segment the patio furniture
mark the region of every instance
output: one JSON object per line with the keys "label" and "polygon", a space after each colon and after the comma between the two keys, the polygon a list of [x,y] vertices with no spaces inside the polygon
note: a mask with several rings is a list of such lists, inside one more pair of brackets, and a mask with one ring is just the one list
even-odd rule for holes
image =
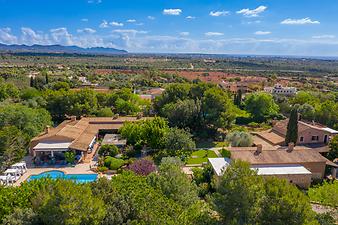
{"label": "patio furniture", "polygon": [[16,181],[19,180],[20,176],[20,170],[16,169],[8,169],[3,173],[8,176],[8,175],[12,177],[14,177],[10,179]]}
{"label": "patio furniture", "polygon": [[3,185],[8,185],[9,181],[9,176],[5,176],[4,175],[0,176],[0,184]]}
{"label": "patio furniture", "polygon": [[27,167],[25,162],[18,162],[20,163],[16,163],[11,166],[12,169],[16,169],[20,170],[20,174],[22,175],[27,172]]}

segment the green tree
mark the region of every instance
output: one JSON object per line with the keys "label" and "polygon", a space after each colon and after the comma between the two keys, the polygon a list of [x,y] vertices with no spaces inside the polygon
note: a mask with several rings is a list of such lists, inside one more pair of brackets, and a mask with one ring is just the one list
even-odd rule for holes
{"label": "green tree", "polygon": [[324,181],[323,183],[310,188],[309,188],[308,192],[309,198],[310,196],[311,201],[317,202],[322,204],[327,205],[334,207],[338,207],[338,181],[334,180],[333,182],[328,182]]}
{"label": "green tree", "polygon": [[[137,176],[131,172],[127,173],[125,172],[118,176],[113,176],[111,185],[126,201],[128,206],[132,209],[130,213],[128,209],[124,212],[129,213],[127,221],[132,224],[203,224],[201,223],[208,224],[208,216],[205,217],[205,209],[196,204],[192,207],[186,208],[177,203],[172,198],[168,199],[162,192],[162,190],[157,189],[146,181],[149,178],[142,176]],[[176,189],[171,191],[175,193]],[[114,204],[118,205],[118,201]]]}
{"label": "green tree", "polygon": [[14,126],[18,128],[25,135],[29,138],[34,137],[43,131],[47,125],[51,125],[51,117],[49,113],[44,109],[36,108],[38,109],[33,109],[23,105],[19,104],[7,104],[0,106],[0,127],[7,126]]}
{"label": "green tree", "polygon": [[106,107],[105,108],[101,108],[101,109],[97,111],[96,115],[99,117],[113,117],[114,114],[113,113],[111,109],[112,108]]}
{"label": "green tree", "polygon": [[201,110],[201,101],[199,100],[190,99],[186,99],[184,100],[179,100],[176,102],[172,102],[167,104],[163,106],[162,111],[163,116],[167,118],[171,126],[182,128],[186,128],[188,127],[195,130],[196,129],[201,126],[200,122],[201,122],[199,117]]}
{"label": "green tree", "polygon": [[331,160],[333,160],[337,158],[338,158],[338,135],[335,135],[330,141],[329,146],[330,150],[327,154],[327,158]]}
{"label": "green tree", "polygon": [[142,137],[146,144],[150,147],[154,149],[159,149],[163,147],[164,145],[164,141],[163,139],[168,130],[168,122],[163,118],[159,117],[155,117],[155,118],[142,121],[143,125],[142,126]]}
{"label": "green tree", "polygon": [[34,78],[32,75],[30,78],[30,87],[34,88],[35,87],[35,83]]}
{"label": "green tree", "polygon": [[82,89],[79,91],[71,94],[69,100],[69,110],[68,115],[82,116],[83,115],[93,115],[97,110],[97,101],[96,94],[93,90],[87,89]]}
{"label": "green tree", "polygon": [[105,210],[103,201],[99,198],[94,196],[89,185],[78,185],[72,181],[60,180],[53,185],[40,190],[32,200],[33,204],[33,209],[38,213],[39,217],[44,224],[76,225],[87,224],[101,224],[106,212]]}
{"label": "green tree", "polygon": [[211,133],[215,131],[219,128],[226,128],[231,126],[234,122],[237,116],[245,116],[244,112],[237,108],[233,103],[230,96],[220,88],[210,84],[200,83],[194,84],[175,84],[169,85],[164,93],[156,99],[154,104],[157,112],[162,116],[168,118],[170,125],[179,127],[180,128],[189,128],[193,131],[198,131],[202,129]]}
{"label": "green tree", "polygon": [[3,101],[9,98],[16,99],[19,97],[19,92],[18,88],[14,85],[10,83],[5,83],[1,77],[0,82],[0,101]]}
{"label": "green tree", "polygon": [[14,208],[13,212],[10,214],[4,217],[3,220],[2,224],[5,225],[32,225],[39,224],[40,222],[36,213],[30,208]]}
{"label": "green tree", "polygon": [[317,213],[316,218],[320,225],[336,225],[336,223],[335,219],[332,215],[332,212],[325,212],[327,213],[318,214]]}
{"label": "green tree", "polygon": [[141,145],[145,144],[154,149],[160,149],[164,147],[164,136],[169,129],[168,122],[163,118],[159,117],[155,117],[152,119],[148,119],[136,122],[126,122],[123,126],[119,131],[122,137],[126,138],[129,144],[136,145],[136,144]]}
{"label": "green tree", "polygon": [[265,180],[265,196],[261,204],[261,211],[260,215],[259,224],[266,225],[282,225],[287,224],[291,225],[308,224],[315,224],[315,214],[312,210],[311,206],[307,197],[295,186],[291,184],[286,180],[278,178],[269,178]]}
{"label": "green tree", "polygon": [[240,88],[235,95],[234,98],[234,103],[237,107],[241,108],[242,102],[242,92]]}
{"label": "green tree", "polygon": [[13,164],[22,160],[26,153],[27,145],[27,139],[19,129],[13,126],[6,126],[1,128],[0,131],[0,169],[3,170]]}
{"label": "green tree", "polygon": [[52,87],[53,90],[63,90],[61,89],[68,91],[70,89],[70,85],[66,82],[62,81],[57,81],[59,82],[52,83],[51,87]]}
{"label": "green tree", "polygon": [[175,164],[169,163],[164,163],[159,166],[158,175],[154,173],[148,176],[148,183],[156,189],[161,191],[164,196],[173,200],[184,207],[188,207],[197,202],[198,198],[197,188],[194,183],[189,180],[185,173],[183,173],[180,167]]}
{"label": "green tree", "polygon": [[64,152],[66,153],[64,154],[66,162],[71,164],[74,163],[75,159],[75,153],[71,151],[66,151],[68,152]]}
{"label": "green tree", "polygon": [[105,217],[102,222],[103,225],[119,224],[123,224],[129,221],[133,221],[136,217],[137,211],[134,207],[134,200],[132,200],[125,195],[119,193],[113,185],[113,183],[103,177],[96,182],[92,183],[92,189],[93,193],[97,198],[101,198],[105,203],[106,213]]}
{"label": "green tree", "polygon": [[217,183],[216,192],[212,196],[212,202],[215,209],[219,214],[224,225],[225,224],[255,224],[260,214],[260,207],[264,197],[264,186],[263,179],[257,175],[255,171],[251,170],[249,164],[241,161],[233,161],[229,167],[225,171],[218,184]]}
{"label": "green tree", "polygon": [[315,114],[315,108],[309,104],[306,103],[302,105],[298,108],[298,112],[300,113],[301,117],[305,119],[310,121],[314,120]]}
{"label": "green tree", "polygon": [[191,150],[195,149],[196,146],[194,141],[192,139],[192,135],[188,132],[182,129],[174,128],[170,128],[165,134],[164,136],[165,148],[169,150]]}
{"label": "green tree", "polygon": [[285,139],[285,144],[290,144],[288,143],[292,142],[295,144],[297,143],[298,137],[298,111],[295,107],[294,109],[292,109],[288,123],[287,127],[287,131]]}
{"label": "green tree", "polygon": [[245,103],[245,110],[250,113],[253,120],[257,122],[263,122],[278,115],[279,109],[278,105],[274,102],[273,97],[272,95],[265,93],[262,92],[258,93],[253,93],[246,96]]}
{"label": "green tree", "polygon": [[98,152],[100,156],[110,156],[114,157],[119,153],[119,149],[114,145],[102,145],[99,150],[99,152]]}

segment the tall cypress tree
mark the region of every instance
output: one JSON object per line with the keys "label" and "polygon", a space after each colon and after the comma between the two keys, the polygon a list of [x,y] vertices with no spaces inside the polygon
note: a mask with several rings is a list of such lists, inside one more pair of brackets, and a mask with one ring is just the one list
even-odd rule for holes
{"label": "tall cypress tree", "polygon": [[49,82],[48,72],[47,74],[46,72],[45,77],[45,83],[48,84]]}
{"label": "tall cypress tree", "polygon": [[286,146],[287,145],[291,142],[292,142],[295,144],[297,143],[298,137],[298,112],[296,108],[292,109],[287,127],[287,131],[285,139]]}
{"label": "tall cypress tree", "polygon": [[30,78],[30,87],[34,87],[34,77],[32,75]]}
{"label": "tall cypress tree", "polygon": [[242,91],[239,89],[237,92],[237,94],[235,94],[234,99],[234,104],[240,108],[241,107],[242,97]]}

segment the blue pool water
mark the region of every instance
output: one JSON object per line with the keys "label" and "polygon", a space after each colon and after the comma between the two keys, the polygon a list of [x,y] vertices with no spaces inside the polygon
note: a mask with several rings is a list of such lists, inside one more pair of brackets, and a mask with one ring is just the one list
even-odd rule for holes
{"label": "blue pool water", "polygon": [[41,173],[37,175],[33,175],[29,177],[27,181],[29,181],[43,178],[60,179],[72,180],[76,182],[77,183],[85,183],[92,182],[97,180],[97,174],[65,174],[64,172],[56,170],[52,171],[50,171]]}

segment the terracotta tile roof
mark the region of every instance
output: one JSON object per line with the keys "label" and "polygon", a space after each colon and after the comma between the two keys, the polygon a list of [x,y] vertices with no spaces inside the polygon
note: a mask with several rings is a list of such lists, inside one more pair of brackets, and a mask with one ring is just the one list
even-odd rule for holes
{"label": "terracotta tile roof", "polygon": [[[328,128],[318,123],[310,123],[302,121],[298,121],[298,132],[300,133],[308,129],[316,129],[322,131],[326,131],[324,130]],[[280,134],[285,136],[287,131],[287,126],[289,119],[284,119],[286,120],[279,121],[276,123],[272,129],[272,130],[277,132]]]}
{"label": "terracotta tile roof", "polygon": [[[48,133],[44,133],[39,136],[32,139],[32,142],[39,142],[51,137],[57,137],[60,139],[65,139],[70,140],[73,142],[69,147],[76,150],[83,151],[87,151],[90,144],[97,133],[101,130],[117,130],[122,127],[124,122],[129,121],[137,121],[138,119],[135,117],[119,117],[115,119],[111,117],[86,117],[76,121],[68,120],[64,121],[58,126],[49,130]],[[139,120],[149,119],[151,117],[144,117]]]}
{"label": "terracotta tile roof", "polygon": [[269,131],[264,131],[255,133],[255,134],[263,139],[268,142],[274,145],[277,145],[285,142],[285,137],[276,132],[275,132],[271,130],[267,130]]}
{"label": "terracotta tile roof", "polygon": [[257,154],[256,151],[250,150],[231,150],[231,159],[239,159],[248,162],[253,165],[274,164],[297,164],[314,162],[318,163],[321,162],[325,162],[328,160],[316,151],[305,149],[300,149],[298,150],[294,150],[291,152],[284,150],[263,150],[261,153]]}

